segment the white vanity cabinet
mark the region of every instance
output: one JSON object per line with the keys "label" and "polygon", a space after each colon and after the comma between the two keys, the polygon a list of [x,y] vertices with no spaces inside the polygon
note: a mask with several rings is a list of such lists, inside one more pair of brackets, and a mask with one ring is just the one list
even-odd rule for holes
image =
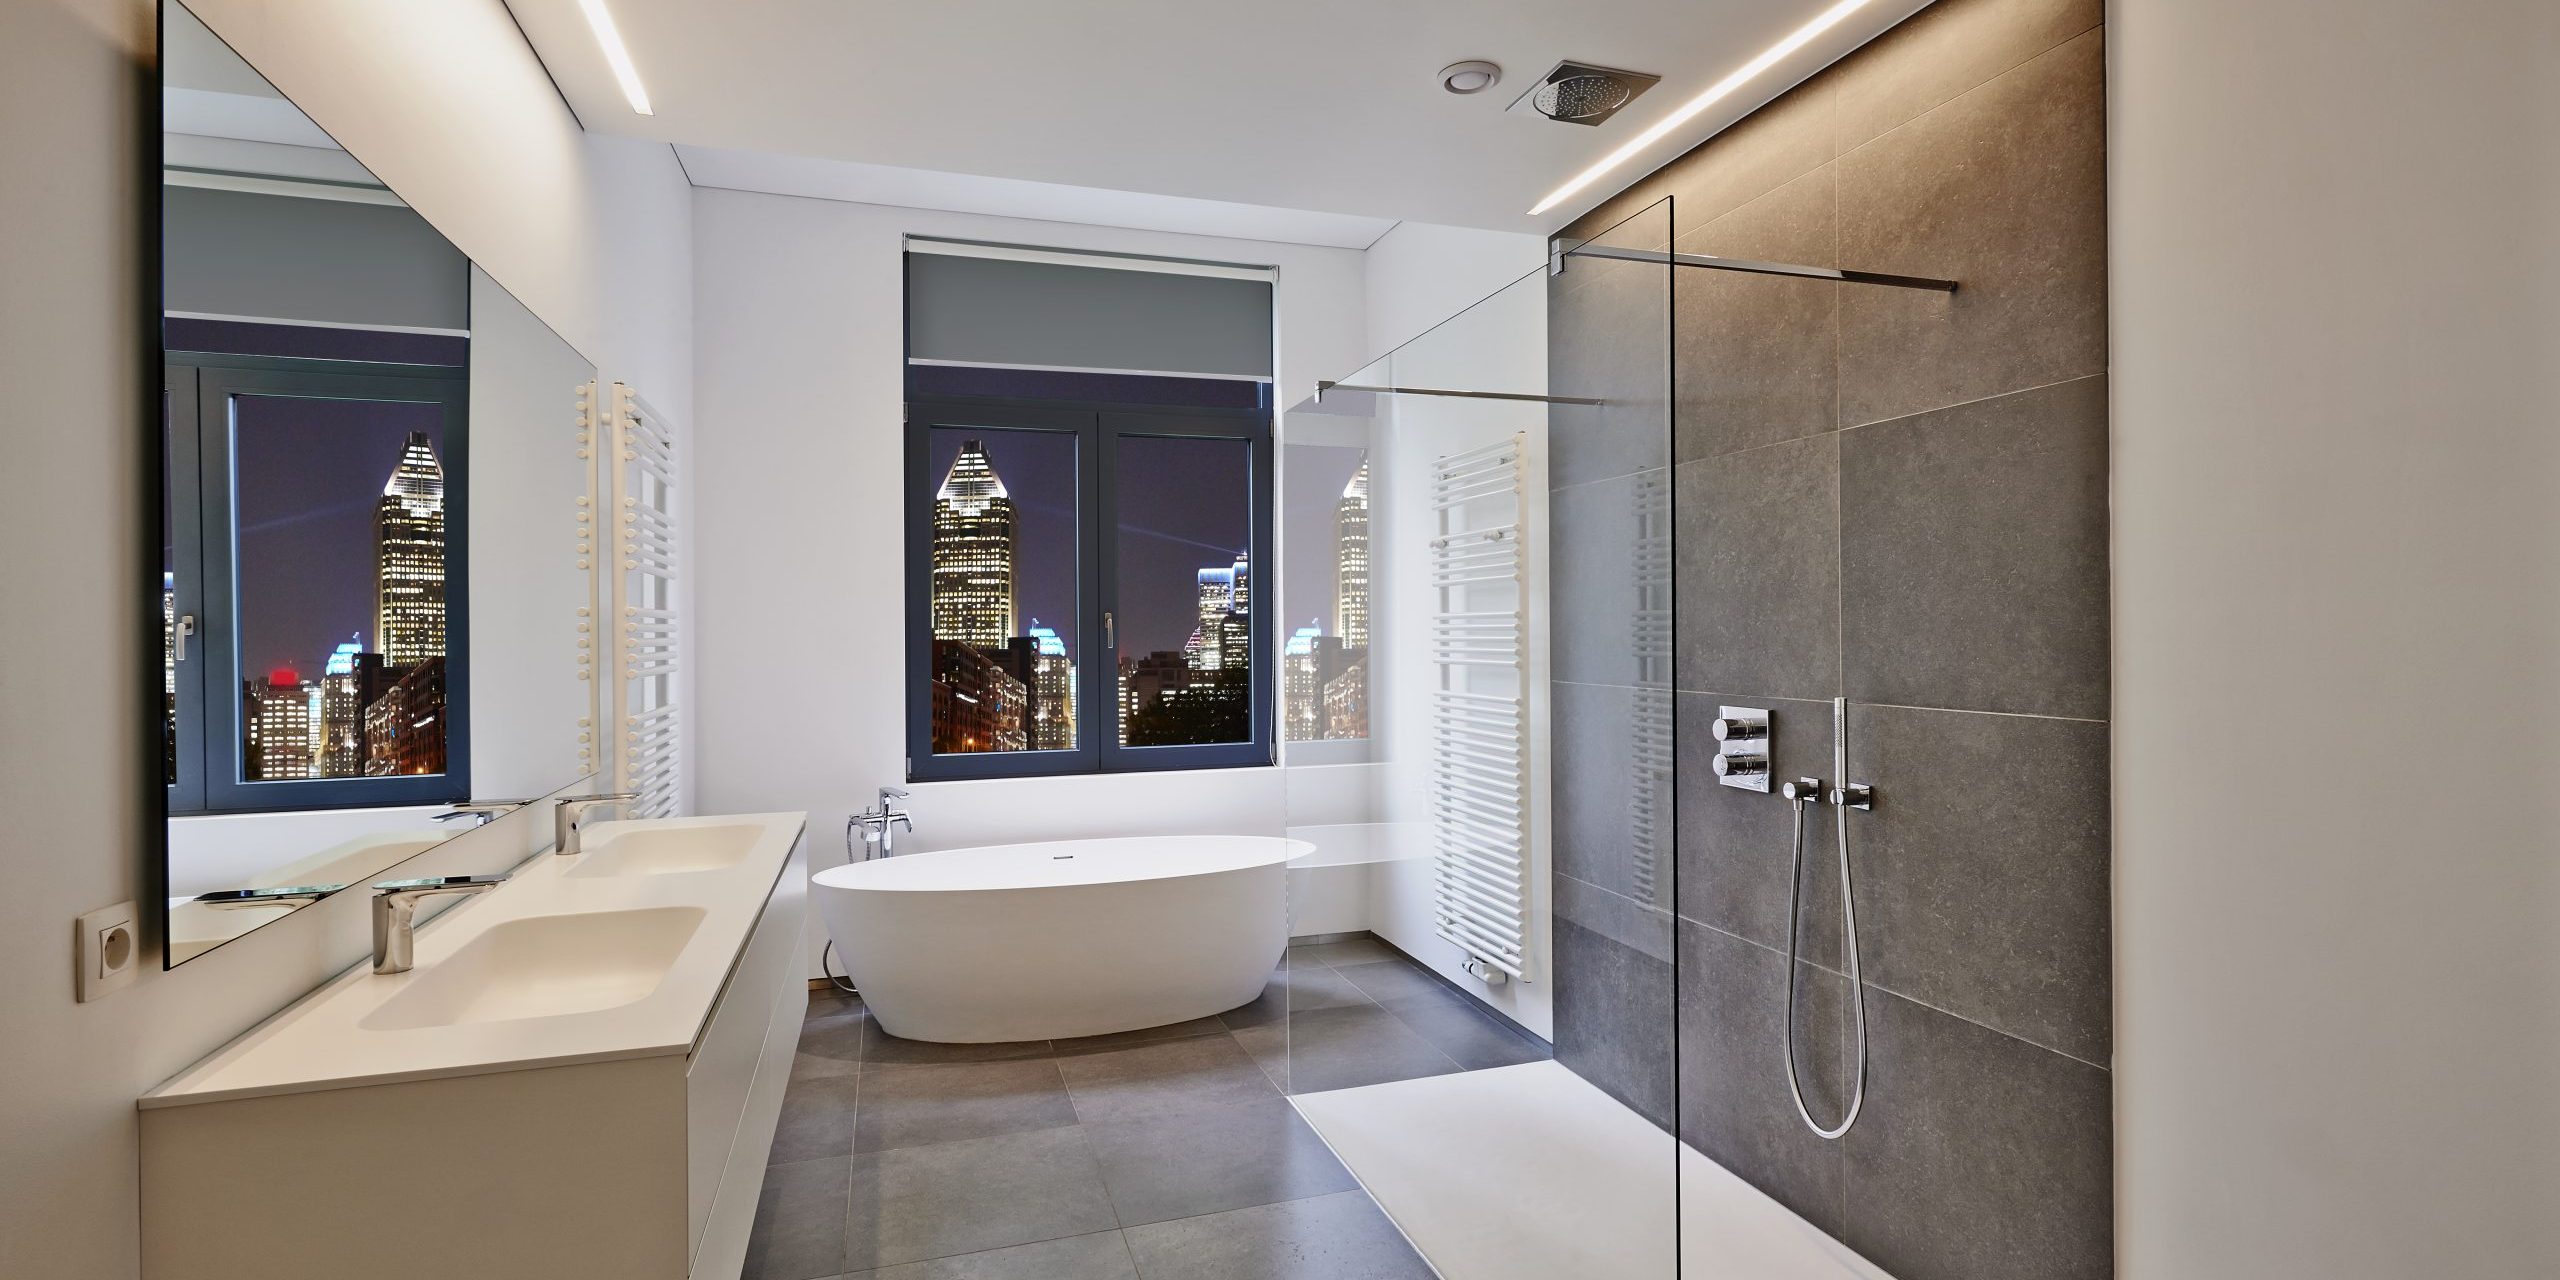
{"label": "white vanity cabinet", "polygon": [[[807,876],[799,846],[802,814],[597,824],[582,855],[536,857],[511,882],[420,928],[414,971],[378,978],[361,965],[153,1092],[140,1106],[144,1280],[573,1280],[736,1280],[807,998],[800,968]],[[637,946],[616,950],[616,922],[647,919],[660,938],[679,909],[701,917],[668,960]],[[598,1009],[638,985],[629,965],[646,960],[664,968],[643,998]],[[578,930],[579,948],[545,947],[538,939],[571,915]]]}

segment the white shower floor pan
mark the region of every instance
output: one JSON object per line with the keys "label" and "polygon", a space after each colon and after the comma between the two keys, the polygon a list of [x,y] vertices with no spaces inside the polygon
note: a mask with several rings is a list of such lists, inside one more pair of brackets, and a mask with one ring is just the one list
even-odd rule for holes
{"label": "white shower floor pan", "polygon": [[1542,1062],[1295,1096],[1296,1107],[1445,1280],[1671,1280],[1676,1247],[1683,1280],[1893,1280],[1777,1202],[1556,1063]]}

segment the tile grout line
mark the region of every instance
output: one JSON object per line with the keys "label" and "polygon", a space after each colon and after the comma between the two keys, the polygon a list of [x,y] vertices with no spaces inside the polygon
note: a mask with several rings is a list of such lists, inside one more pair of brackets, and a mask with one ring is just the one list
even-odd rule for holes
{"label": "tile grout line", "polygon": [[[1861,977],[1861,985],[1911,1004],[2029,1047],[2111,1074],[2112,1067],[1985,1022],[1978,1018],[1947,1009],[1870,978]],[[1780,949],[1709,922],[1681,915],[1678,920],[1721,935],[1783,959],[1785,955]],[[1810,960],[1801,960],[1804,964],[1845,981],[1847,975],[1839,969]]]}

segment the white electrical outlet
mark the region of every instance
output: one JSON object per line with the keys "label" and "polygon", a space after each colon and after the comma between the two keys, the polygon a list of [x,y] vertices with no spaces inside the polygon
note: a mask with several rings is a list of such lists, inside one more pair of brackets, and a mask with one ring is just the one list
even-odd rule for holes
{"label": "white electrical outlet", "polygon": [[76,994],[79,1002],[88,1002],[131,983],[141,970],[137,904],[128,902],[82,915],[76,924]]}

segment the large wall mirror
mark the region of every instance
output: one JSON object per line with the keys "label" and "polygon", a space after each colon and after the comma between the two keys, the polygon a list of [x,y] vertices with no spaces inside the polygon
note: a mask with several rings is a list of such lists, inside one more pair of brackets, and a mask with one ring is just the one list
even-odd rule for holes
{"label": "large wall mirror", "polygon": [[408,858],[476,827],[496,804],[544,796],[583,778],[595,688],[580,660],[597,590],[576,536],[595,473],[581,441],[581,389],[592,392],[595,366],[474,264],[181,5],[163,2],[163,619],[168,965],[184,962],[330,893],[368,885]]}

